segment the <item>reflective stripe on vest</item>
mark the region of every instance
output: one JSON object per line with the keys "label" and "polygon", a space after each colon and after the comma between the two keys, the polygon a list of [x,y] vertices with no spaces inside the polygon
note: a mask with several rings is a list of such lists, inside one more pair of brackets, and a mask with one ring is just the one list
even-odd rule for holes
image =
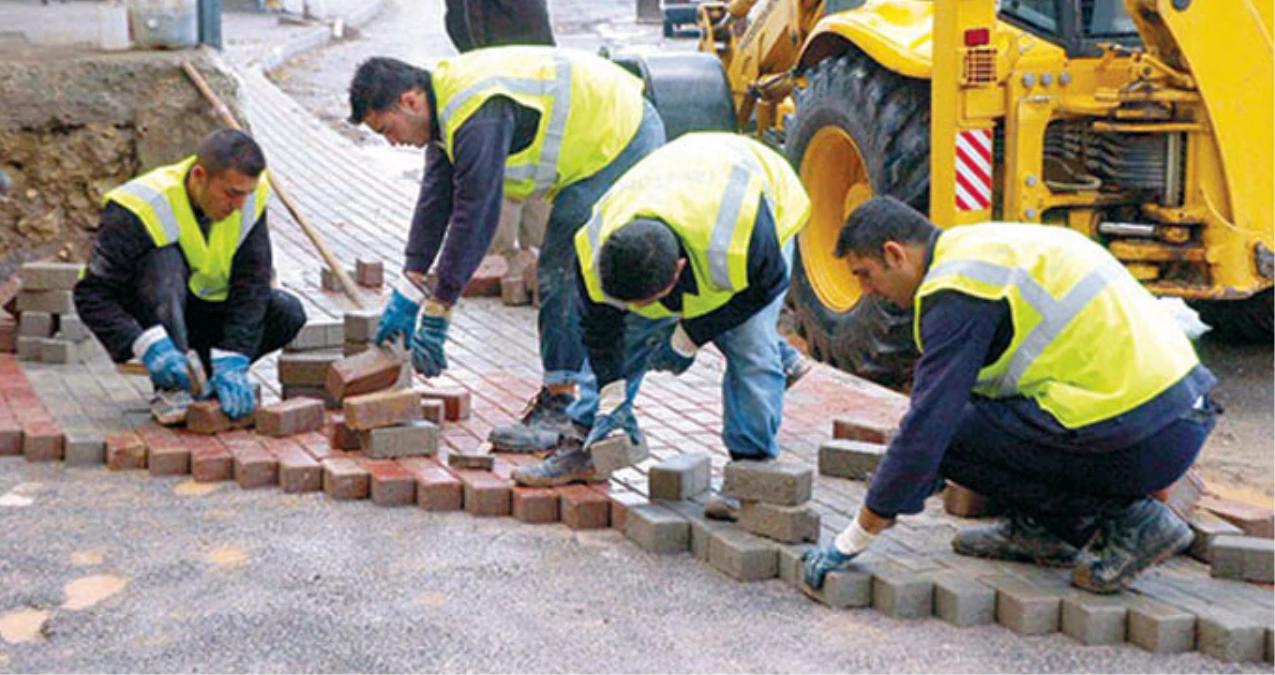
{"label": "reflective stripe on vest", "polygon": [[[129,194],[148,204],[157,217],[165,238],[163,242],[155,241],[156,245],[160,247],[177,242],[180,234],[180,226],[170,203],[163,193],[152,187],[137,181],[132,181],[116,189],[120,193]],[[151,231],[152,239],[155,240],[155,233]]]}
{"label": "reflective stripe on vest", "polygon": [[449,128],[456,111],[473,99],[495,86],[531,96],[550,96],[554,102],[544,134],[539,163],[506,166],[505,177],[514,180],[532,180],[537,191],[545,191],[552,187],[558,174],[558,165],[570,110],[572,73],[570,61],[557,57],[554,62],[555,76],[551,81],[529,78],[492,77],[474,83],[449,100],[440,114],[441,128]]}

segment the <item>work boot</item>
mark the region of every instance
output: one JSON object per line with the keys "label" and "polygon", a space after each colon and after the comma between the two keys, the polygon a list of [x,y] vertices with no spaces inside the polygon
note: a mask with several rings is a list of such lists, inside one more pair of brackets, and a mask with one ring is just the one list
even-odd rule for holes
{"label": "work boot", "polygon": [[797,360],[789,367],[785,369],[785,390],[791,389],[796,383],[810,372],[814,368],[806,358],[799,356]]}
{"label": "work boot", "polygon": [[1101,594],[1117,593],[1129,584],[1142,570],[1159,563],[1186,549],[1192,543],[1193,535],[1189,527],[1164,504],[1156,500],[1143,498],[1112,517],[1103,519],[1095,538],[1083,552],[1073,570],[1072,584],[1082,589]]}
{"label": "work boot", "polygon": [[534,453],[553,449],[557,445],[560,434],[571,426],[565,410],[576,398],[570,394],[552,394],[548,389],[542,387],[535,397],[528,403],[523,412],[519,423],[495,428],[489,434],[489,440],[496,451],[515,453]]}
{"label": "work boot", "polygon": [[740,502],[736,499],[719,495],[714,495],[705,504],[703,513],[706,518],[721,521],[734,522],[739,518]]}
{"label": "work boot", "polygon": [[518,467],[511,476],[518,485],[530,487],[553,487],[575,483],[586,483],[605,482],[608,478],[597,473],[590,453],[584,450],[582,440],[572,435],[562,435],[555,451],[538,464]]}
{"label": "work boot", "polygon": [[170,390],[156,389],[150,403],[150,411],[156,422],[164,426],[172,426],[181,424],[186,421],[188,408],[194,401],[190,394],[184,390]]}
{"label": "work boot", "polygon": [[1021,514],[1012,514],[991,525],[963,529],[952,539],[952,547],[956,553],[968,556],[1034,563],[1042,566],[1065,567],[1073,565],[1079,554],[1078,549]]}

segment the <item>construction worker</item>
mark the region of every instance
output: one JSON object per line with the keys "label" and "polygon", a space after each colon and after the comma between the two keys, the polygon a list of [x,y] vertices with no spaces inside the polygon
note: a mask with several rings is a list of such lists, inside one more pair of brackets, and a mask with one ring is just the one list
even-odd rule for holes
{"label": "construction worker", "polygon": [[[727,358],[723,386],[724,443],[733,460],[773,460],[779,453],[776,435],[781,422],[785,386],[806,372],[804,360],[777,332],[777,322],[790,277],[792,239],[808,219],[811,205],[800,181],[785,158],[743,135],[697,132],[680,137],[634,166],[599,202],[587,226],[574,237],[581,278],[584,335],[592,376],[568,412],[574,424],[551,455],[539,464],[519,468],[513,476],[518,483],[535,487],[606,479],[595,472],[589,446],[621,429],[633,443],[642,442],[631,407],[647,368],[682,374],[693,362],[698,348],[712,342]],[[706,510],[711,517],[730,518],[739,506],[718,497]]]}
{"label": "construction worker", "polygon": [[187,349],[193,349],[212,369],[211,384],[226,414],[234,420],[247,416],[257,403],[247,375],[252,362],[290,342],[307,320],[299,299],[271,287],[272,254],[266,211],[269,190],[264,155],[256,142],[242,131],[222,129],[205,136],[194,155],[142,175],[108,193],[87,270],[73,292],[78,313],[117,364],[135,356],[145,364],[158,395],[151,409],[162,423],[181,422],[193,388],[188,373]]}
{"label": "construction worker", "polygon": [[[428,378],[447,368],[444,346],[453,307],[493,241],[504,195],[518,199],[543,196],[553,204],[538,259],[539,327],[544,386],[528,406],[519,424],[493,429],[490,439],[498,450],[527,453],[552,447],[566,421],[565,408],[575,398],[575,384],[584,374],[585,349],[581,343],[571,238],[585,222],[595,201],[627,168],[664,142],[664,127],[653,106],[642,95],[642,82],[615,64],[595,56],[538,46],[482,49],[440,62],[431,72],[390,58],[371,58],[359,66],[350,87],[351,123],[363,123],[393,143],[424,147],[426,168],[406,248],[405,277],[384,309],[376,342],[410,338],[412,366]],[[423,277],[437,258],[437,284],[427,294]]]}
{"label": "construction worker", "polygon": [[1015,224],[985,224],[940,231],[922,215],[891,197],[872,197],[852,213],[840,234],[835,253],[845,259],[865,290],[915,312],[914,336],[922,355],[916,366],[910,408],[886,453],[855,521],[829,545],[806,554],[805,581],[817,589],[828,571],[843,568],[900,514],[918,513],[940,478],[949,479],[1006,507],[1007,516],[994,525],[963,530],[952,541],[956,553],[1072,568],[1072,584],[1097,593],[1119,592],[1142,570],[1183,550],[1193,540],[1191,530],[1166,506],[1148,496],[1172,484],[1189,469],[1215,422],[1207,394],[1216,382],[1170,314],[1102,246],[1068,228]]}

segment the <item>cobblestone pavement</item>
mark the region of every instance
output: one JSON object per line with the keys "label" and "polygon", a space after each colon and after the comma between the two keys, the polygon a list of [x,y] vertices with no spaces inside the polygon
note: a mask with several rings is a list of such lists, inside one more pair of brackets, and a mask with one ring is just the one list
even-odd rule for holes
{"label": "cobblestone pavement", "polygon": [[[904,616],[902,593],[911,592],[919,616],[933,614],[933,581],[941,576],[983,580],[997,589],[997,621],[1027,634],[1067,632],[1089,640],[1105,619],[1119,623],[1117,643],[1129,638],[1124,619],[1150,597],[1183,611],[1198,628],[1200,649],[1235,661],[1270,655],[1273,596],[1267,588],[1209,578],[1206,566],[1183,556],[1143,576],[1133,591],[1104,604],[1068,588],[1064,571],[967,559],[951,554],[948,541],[965,521],[947,516],[935,499],[923,514],[903,519],[864,556],[862,568],[870,573],[868,602],[889,615]],[[387,281],[394,279],[415,194],[412,176],[382,174],[385,161],[376,151],[358,147],[288,97],[266,77],[259,66],[317,40],[314,27],[290,34],[290,41],[267,39],[265,25],[226,56],[243,77],[250,123],[279,179],[302,205],[341,261],[385,260]],[[207,438],[165,431],[145,421],[146,379],[120,375],[100,355],[87,367],[26,364],[0,355],[0,431],[19,420],[27,437],[43,438],[52,419],[62,432],[114,433],[133,429],[151,449],[150,473],[160,473],[156,450],[186,456],[175,473],[190,472],[211,456],[244,462],[244,445],[280,460],[289,452],[309,453],[311,463],[337,457],[322,435],[311,434],[281,443],[240,434]],[[650,442],[652,460],[617,473],[609,485],[551,492],[558,517],[576,532],[591,527],[623,529],[631,508],[646,501],[649,465],[681,453],[709,453],[715,485],[728,458],[719,438],[722,358],[710,347],[683,377],[655,374],[647,380],[636,410]],[[534,314],[529,307],[505,307],[490,299],[469,299],[458,310],[447,349],[452,368],[429,385],[468,391],[472,404],[470,417],[444,424],[442,456],[477,448],[492,427],[512,421],[539,385]],[[892,425],[907,405],[904,397],[821,365],[788,395],[780,438],[785,460],[813,467],[835,417],[849,414],[877,425]],[[1008,652],[978,652],[984,661],[824,661],[848,669],[895,670],[957,669],[1106,670],[1096,655],[1109,656],[1131,670],[1196,670],[1223,667],[1194,655],[1147,656],[1126,647],[1077,650],[1078,656],[1032,660],[1022,650],[1059,655],[1055,643],[1017,642],[998,629],[977,628],[965,633],[943,633],[943,639],[1013,645]],[[353,303],[320,287],[318,255],[276,199],[270,213],[279,285],[301,297],[312,320],[341,317]],[[860,482],[815,476],[813,498],[825,540],[846,526],[866,491]],[[934,632],[933,620],[904,626],[854,612],[831,614],[861,634],[850,642],[870,654],[872,642],[862,639],[886,626],[903,632],[880,641],[894,645],[910,637],[921,643]],[[524,661],[525,653],[507,659],[433,662],[440,669],[614,669],[584,660]],[[258,491],[249,501],[328,515],[338,503]],[[470,521],[468,516],[411,513],[398,509],[385,512],[401,528],[409,528],[408,517],[429,527]],[[687,669],[784,670],[780,664],[719,660],[694,661]],[[252,369],[269,402],[279,398],[275,361],[269,358]],[[56,470],[1,460],[25,479],[44,483],[62,481]],[[378,467],[348,452],[365,471],[363,498],[389,481]],[[508,473],[520,459],[506,456],[495,467],[496,489],[508,492]],[[467,491],[491,488],[490,478],[456,471]],[[296,667],[305,662],[262,659],[239,666],[252,669]],[[747,538],[732,526],[713,533],[700,525],[700,538]],[[742,591],[741,604],[786,588],[771,582],[763,591]],[[0,566],[0,579],[22,579],[20,568]],[[375,666],[349,661],[328,661],[334,669]],[[826,611],[789,592],[825,622]],[[363,301],[376,308],[385,298],[367,291]],[[4,485],[18,502],[24,498],[19,485]],[[801,612],[785,609],[784,621],[801,621]],[[784,546],[777,559],[791,561],[795,549]],[[612,547],[602,546],[572,559],[579,560]],[[696,568],[694,560],[679,555],[677,563]],[[620,662],[628,670],[645,669],[631,660]],[[810,662],[790,662],[792,669],[809,669]],[[785,578],[792,579],[791,565],[781,565]],[[614,574],[641,574],[622,566]],[[777,548],[756,539],[767,552]],[[1026,627],[1026,616],[1041,622]]]}

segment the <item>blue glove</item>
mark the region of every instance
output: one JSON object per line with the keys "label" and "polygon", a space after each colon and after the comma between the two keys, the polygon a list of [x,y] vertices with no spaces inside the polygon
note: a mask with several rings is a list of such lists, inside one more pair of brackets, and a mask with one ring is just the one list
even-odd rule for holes
{"label": "blue glove", "polygon": [[255,406],[255,396],[248,380],[249,358],[242,354],[231,352],[218,352],[213,355],[212,362],[213,374],[210,387],[216,392],[224,413],[233,420],[241,419],[251,413]]}
{"label": "blue glove", "polygon": [[636,419],[629,404],[625,403],[611,413],[601,414],[596,415],[594,423],[585,440],[583,447],[588,448],[594,443],[602,440],[618,429],[622,429],[628,434],[630,441],[634,444],[642,443],[642,437],[637,425]]}
{"label": "blue glove", "polygon": [[694,356],[687,357],[674,350],[670,341],[666,341],[657,348],[651,359],[650,364],[651,369],[671,372],[675,375],[680,375],[690,368],[694,361]]}
{"label": "blue glove", "polygon": [[375,343],[379,345],[402,338],[405,343],[410,340],[420,308],[419,303],[412,301],[395,289],[382,314],[375,337]]}
{"label": "blue glove", "polygon": [[829,544],[823,547],[819,547],[808,550],[803,556],[804,566],[804,580],[812,589],[818,589],[822,587],[826,576],[829,572],[848,569],[850,563],[858,554],[845,554],[838,550],[835,545]]}
{"label": "blue glove", "polygon": [[411,357],[413,368],[426,377],[435,377],[448,367],[444,351],[444,345],[450,320],[445,316],[423,315],[411,342]]}
{"label": "blue glove", "polygon": [[191,385],[188,372],[188,361],[185,355],[178,350],[169,336],[165,335],[148,347],[143,356],[143,361],[152,381],[157,388],[165,390],[179,390],[191,391]]}

